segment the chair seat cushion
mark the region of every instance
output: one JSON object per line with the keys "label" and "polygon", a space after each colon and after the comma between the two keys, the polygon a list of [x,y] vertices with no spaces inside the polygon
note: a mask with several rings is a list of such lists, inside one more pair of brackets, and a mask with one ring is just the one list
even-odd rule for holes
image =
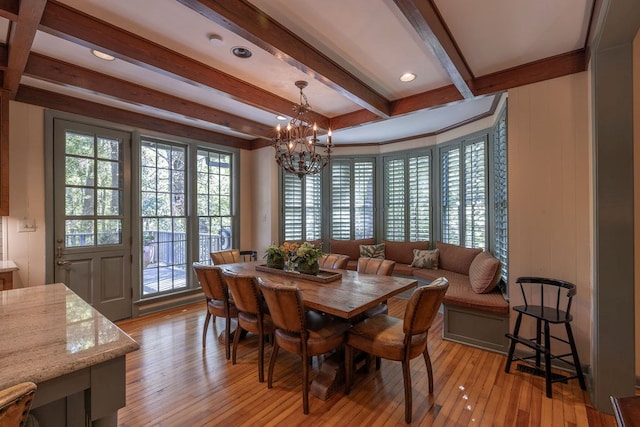
{"label": "chair seat cushion", "polygon": [[[335,349],[344,343],[345,337],[345,333],[351,325],[344,321],[317,312],[312,310],[306,311],[306,324],[309,337],[307,341],[308,356],[323,354]],[[280,329],[276,329],[276,335],[279,345],[284,349],[292,353],[298,354],[302,353],[301,341],[299,335],[286,332]]]}
{"label": "chair seat cushion", "polygon": [[[239,311],[238,314],[238,321],[241,327],[247,331],[255,333],[259,333],[258,326],[258,317],[256,314]],[[268,314],[265,314],[263,318],[263,334],[273,334],[275,330],[275,326],[271,318]]]}
{"label": "chair seat cushion", "polygon": [[[210,300],[207,302],[207,306],[210,313],[216,316],[222,317],[226,317],[226,311],[225,306],[223,301],[217,300]],[[229,314],[230,317],[234,318],[238,316],[237,310],[235,306],[230,304],[229,309],[230,313]]]}
{"label": "chair seat cushion", "polygon": [[[391,360],[399,361],[403,360],[403,351],[404,339],[403,320],[386,315],[379,315],[374,317],[366,319],[352,327],[347,334],[347,344],[369,354]],[[410,348],[409,357],[414,358],[425,350],[427,334],[425,333],[413,336]]]}

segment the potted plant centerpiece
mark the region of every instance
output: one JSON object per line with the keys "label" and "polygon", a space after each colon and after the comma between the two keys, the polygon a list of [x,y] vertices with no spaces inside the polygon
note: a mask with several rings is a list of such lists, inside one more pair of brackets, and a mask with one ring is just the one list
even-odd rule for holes
{"label": "potted plant centerpiece", "polygon": [[321,249],[308,242],[304,242],[297,250],[293,260],[296,264],[297,268],[300,273],[316,275],[319,271],[319,259],[324,255]]}
{"label": "potted plant centerpiece", "polygon": [[284,265],[285,252],[278,246],[272,243],[265,251],[265,256],[267,263],[267,267],[272,268],[283,269]]}

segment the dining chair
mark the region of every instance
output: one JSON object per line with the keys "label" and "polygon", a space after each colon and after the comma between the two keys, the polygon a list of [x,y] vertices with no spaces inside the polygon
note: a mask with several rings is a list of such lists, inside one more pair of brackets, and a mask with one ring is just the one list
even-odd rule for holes
{"label": "dining chair", "polygon": [[255,277],[250,275],[238,275],[232,272],[224,270],[223,275],[228,286],[238,313],[238,328],[234,336],[232,356],[232,364],[236,364],[236,359],[240,337],[240,333],[244,330],[258,335],[258,370],[259,382],[264,382],[264,342],[266,337],[273,336],[275,330],[275,326],[270,316],[265,302]]}
{"label": "dining chair", "polygon": [[241,250],[239,253],[239,258],[238,262],[245,262],[256,261],[257,259],[257,251],[253,250]]}
{"label": "dining chair", "polygon": [[33,398],[37,387],[33,382],[23,382],[4,389],[0,391],[0,426],[18,426],[22,427],[26,425]]}
{"label": "dining chair", "polygon": [[376,357],[376,366],[378,370],[380,358],[402,362],[405,397],[405,422],[410,424],[412,417],[412,401],[411,370],[410,361],[422,354],[427,368],[429,393],[433,394],[433,375],[431,362],[428,350],[428,332],[441,304],[449,285],[446,278],[440,277],[430,284],[416,289],[408,300],[403,319],[397,318],[382,314],[366,319],[355,325],[348,331],[345,349],[345,367],[346,375],[345,394],[349,394],[351,389],[353,373],[353,354],[356,349],[372,355]]}
{"label": "dining chair", "polygon": [[[552,398],[552,382],[565,382],[569,379],[578,379],[582,390],[587,390],[571,326],[572,316],[570,312],[572,301],[577,292],[575,284],[560,280],[538,277],[520,277],[515,280],[521,289],[524,305],[513,306],[513,310],[518,313],[512,334],[505,334],[511,341],[504,372],[509,372],[513,360],[519,360],[532,365],[532,369],[521,369],[527,372],[545,377],[546,389],[546,396]],[[522,336],[519,329],[524,315],[536,320],[536,336],[532,338]],[[559,360],[574,368],[577,373],[569,376],[551,373],[551,360]],[[556,354],[551,353],[551,338],[557,341],[568,344],[570,349],[570,353]],[[550,324],[564,324],[567,339],[552,335],[550,331]],[[514,356],[516,344],[522,344],[534,351],[534,355],[526,356]],[[544,355],[544,369],[541,368],[541,355]],[[573,357],[571,361],[564,359],[570,356]]]}
{"label": "dining chair", "polygon": [[258,277],[259,284],[270,311],[271,317],[276,327],[274,343],[268,370],[268,388],[272,388],[273,370],[280,347],[293,354],[301,355],[302,365],[302,380],[303,410],[304,414],[309,414],[309,374],[311,357],[324,354],[336,349],[344,343],[345,333],[350,326],[347,322],[335,318],[331,316],[326,316],[312,310],[305,310],[302,293],[299,288],[289,285],[276,284]]}
{"label": "dining chair", "polygon": [[229,295],[228,289],[219,267],[199,264],[194,264],[193,267],[206,299],[207,307],[207,311],[203,331],[202,342],[203,348],[206,347],[206,336],[209,323],[211,319],[215,322],[216,316],[225,318],[225,330],[224,334],[226,358],[230,360],[230,337],[231,319],[238,316],[237,309]]}
{"label": "dining chair", "polygon": [[[357,270],[358,273],[373,274],[384,276],[391,276],[395,266],[395,261],[385,259],[361,257],[358,259]],[[384,302],[364,312],[364,317],[373,317],[379,314],[388,314],[388,306],[386,300]]]}
{"label": "dining chair", "polygon": [[338,254],[329,253],[331,254],[326,254],[322,256],[319,260],[319,264],[320,268],[339,269],[345,269],[350,258],[346,255]]}
{"label": "dining chair", "polygon": [[219,265],[224,264],[235,263],[240,262],[241,258],[240,255],[240,251],[237,249],[232,249],[228,250],[225,250],[213,252],[210,253],[211,258],[214,265]]}

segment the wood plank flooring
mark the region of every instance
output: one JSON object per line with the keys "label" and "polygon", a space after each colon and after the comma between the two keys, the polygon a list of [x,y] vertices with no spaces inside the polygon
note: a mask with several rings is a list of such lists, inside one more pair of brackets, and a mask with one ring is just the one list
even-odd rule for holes
{"label": "wood plank flooring", "polygon": [[[118,412],[119,426],[179,426],[336,425],[393,426],[404,425],[404,391],[400,363],[383,360],[381,370],[357,374],[349,397],[340,391],[326,402],[310,396],[310,415],[302,414],[300,359],[283,351],[279,354],[274,373],[273,389],[268,389],[266,383],[259,383],[257,373],[257,344],[255,336],[250,335],[240,343],[236,366],[224,358],[224,346],[217,342],[217,336],[223,329],[225,320],[219,319],[209,327],[206,348],[202,348],[202,332],[206,306],[202,303],[117,323],[141,345],[140,350],[127,355],[127,406]],[[504,373],[505,356],[440,339],[443,319],[439,314],[431,330],[429,347],[434,371],[434,395],[428,396],[426,370],[422,357],[412,360],[413,408],[413,425],[440,426],[616,426],[614,417],[597,411],[590,405],[588,393],[581,390],[576,380],[553,384],[553,399],[546,398],[543,378],[519,372],[513,368],[510,374]],[[401,318],[406,300],[393,297],[389,302],[390,314]],[[265,378],[271,349],[271,345],[265,345]]]}

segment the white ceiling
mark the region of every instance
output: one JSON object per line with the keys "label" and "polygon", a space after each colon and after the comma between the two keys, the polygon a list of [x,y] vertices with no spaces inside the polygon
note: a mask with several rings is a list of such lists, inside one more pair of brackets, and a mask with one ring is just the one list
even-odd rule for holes
{"label": "white ceiling", "polygon": [[[366,119],[338,128],[333,139],[336,144],[380,143],[435,133],[492,112],[496,94],[486,93],[464,100],[443,97],[441,101],[433,101],[395,113],[393,109],[400,105],[411,105],[414,98],[421,99],[452,84],[450,73],[434,53],[434,48],[423,40],[393,0],[248,0],[255,6],[350,74],[355,79],[388,101],[392,112],[388,117]],[[246,89],[259,88],[295,103],[300,98],[295,80],[308,80],[310,85],[304,91],[314,111],[336,122],[364,110],[362,103],[326,82],[326,78],[310,67],[291,66],[286,55],[273,54],[242,37],[230,26],[224,27],[175,0],[60,0],[60,3],[239,79]],[[585,49],[594,0],[485,0],[481,2],[468,0],[414,0],[416,7],[434,5],[473,78],[525,66],[530,63]],[[100,60],[90,54],[87,41],[80,42],[69,37],[53,35],[40,29],[36,32],[31,51],[238,116],[264,125],[276,126],[275,114],[288,112],[242,99],[233,94],[186,79],[177,69],[175,73],[155,69],[105,46],[117,59],[111,62]],[[214,120],[209,122],[127,100],[105,93],[66,83],[61,84],[53,77],[24,74],[20,84],[136,112],[249,140],[257,138]],[[238,59],[229,52],[235,46],[247,47],[254,55],[248,59]],[[417,79],[410,83],[400,83],[399,76],[406,72],[416,73]],[[0,34],[9,34],[9,20],[0,18]],[[209,34],[219,34],[223,42],[217,45],[209,42]],[[205,6],[213,2],[200,0]]]}

